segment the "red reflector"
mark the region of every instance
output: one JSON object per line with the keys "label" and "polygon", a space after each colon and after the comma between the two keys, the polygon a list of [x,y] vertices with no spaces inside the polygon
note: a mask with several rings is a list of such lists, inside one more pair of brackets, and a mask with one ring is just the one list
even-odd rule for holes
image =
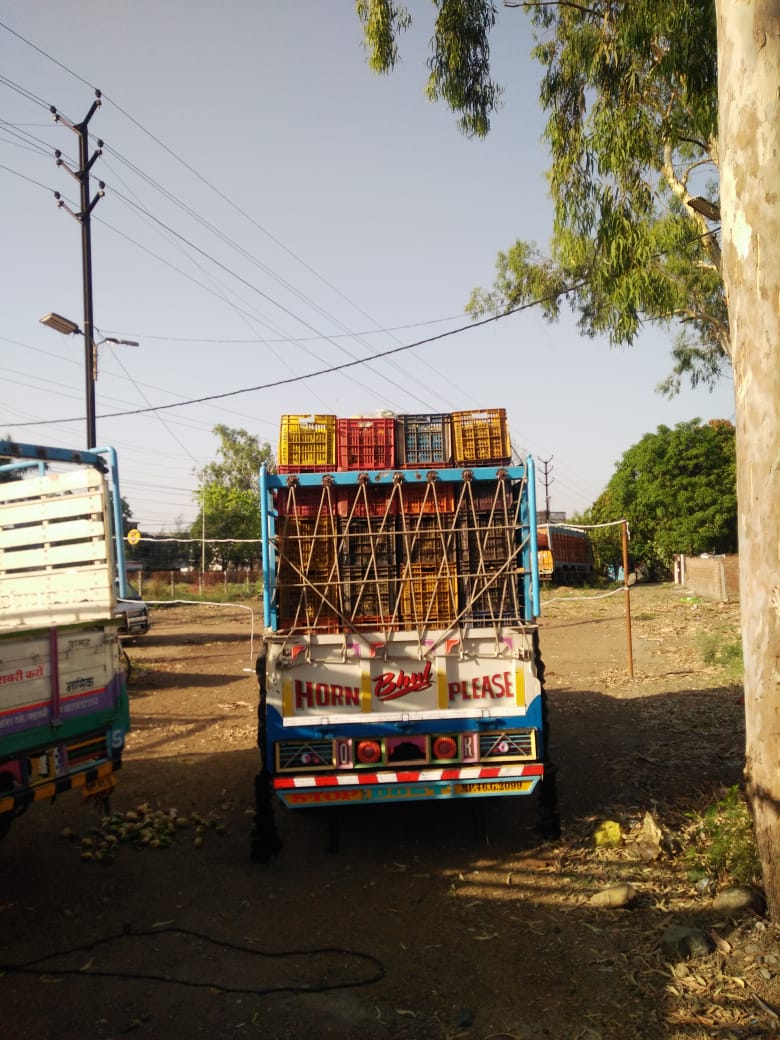
{"label": "red reflector", "polygon": [[436,759],[454,759],[457,755],[457,744],[454,738],[447,736],[440,736],[435,739],[433,743],[433,754]]}
{"label": "red reflector", "polygon": [[364,764],[374,764],[380,760],[381,756],[381,747],[378,742],[367,740],[358,743],[356,753],[358,761]]}

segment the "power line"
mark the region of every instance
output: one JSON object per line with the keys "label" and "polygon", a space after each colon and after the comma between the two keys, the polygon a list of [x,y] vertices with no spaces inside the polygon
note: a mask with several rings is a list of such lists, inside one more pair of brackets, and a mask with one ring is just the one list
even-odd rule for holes
{"label": "power line", "polygon": [[[172,403],[145,408],[104,414],[100,418],[107,418],[141,414],[212,401],[300,382],[352,368],[370,361],[400,353],[447,338],[462,332],[467,332],[500,320],[539,304],[542,300],[524,304],[498,315],[494,315],[459,328],[385,350],[365,359],[360,358],[338,364],[299,376],[292,376],[259,385]],[[44,420],[40,425],[74,421],[73,419]]]}
{"label": "power line", "polygon": [[[376,353],[368,358],[359,358],[301,375],[289,377],[254,386],[162,405],[105,414],[100,418],[107,418],[141,414],[208,402],[296,383],[345,370],[371,361],[401,353],[460,333],[474,330],[583,288],[590,283],[590,279],[583,279],[574,284],[506,310],[463,326]],[[57,423],[77,421],[72,419],[45,420],[36,425],[47,425]],[[686,246],[712,233],[711,232],[693,237],[682,245]],[[657,257],[666,255],[662,251]],[[26,425],[19,423],[10,426]]]}

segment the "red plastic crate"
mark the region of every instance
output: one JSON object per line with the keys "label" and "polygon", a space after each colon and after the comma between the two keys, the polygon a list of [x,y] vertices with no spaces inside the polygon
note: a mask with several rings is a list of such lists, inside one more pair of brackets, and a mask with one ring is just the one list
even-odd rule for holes
{"label": "red plastic crate", "polygon": [[337,423],[337,462],[339,470],[381,470],[392,469],[395,465],[395,420],[391,418],[338,418]]}
{"label": "red plastic crate", "polygon": [[393,496],[393,485],[386,483],[360,485],[356,487],[338,487],[336,494],[336,506],[338,515],[343,518],[357,517],[364,518],[368,516],[374,518],[391,517],[395,516],[398,510],[398,498]]}
{"label": "red plastic crate", "polygon": [[275,500],[276,508],[280,517],[294,515],[303,518],[316,518],[320,513],[333,514],[336,508],[336,496],[333,489],[304,487],[278,489],[275,493]]}

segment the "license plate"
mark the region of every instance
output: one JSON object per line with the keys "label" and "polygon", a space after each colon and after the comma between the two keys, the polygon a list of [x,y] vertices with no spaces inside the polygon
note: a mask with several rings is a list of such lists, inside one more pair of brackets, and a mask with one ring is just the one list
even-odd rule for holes
{"label": "license plate", "polygon": [[98,797],[105,798],[113,792],[116,786],[116,781],[112,773],[84,784],[83,791],[83,797],[86,799]]}
{"label": "license plate", "polygon": [[531,781],[520,781],[490,782],[480,782],[472,784],[455,784],[455,790],[456,794],[491,794],[504,793],[513,791],[518,792],[528,792],[531,787]]}

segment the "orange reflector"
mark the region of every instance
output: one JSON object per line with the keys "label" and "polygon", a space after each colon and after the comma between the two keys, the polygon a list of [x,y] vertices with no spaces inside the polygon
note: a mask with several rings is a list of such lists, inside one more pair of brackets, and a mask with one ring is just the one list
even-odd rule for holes
{"label": "orange reflector", "polygon": [[381,756],[381,747],[379,743],[375,741],[366,740],[358,743],[356,753],[358,761],[364,764],[374,764],[380,760]]}
{"label": "orange reflector", "polygon": [[447,736],[440,736],[435,739],[433,743],[433,754],[436,759],[454,759],[457,755],[457,744],[454,738]]}

